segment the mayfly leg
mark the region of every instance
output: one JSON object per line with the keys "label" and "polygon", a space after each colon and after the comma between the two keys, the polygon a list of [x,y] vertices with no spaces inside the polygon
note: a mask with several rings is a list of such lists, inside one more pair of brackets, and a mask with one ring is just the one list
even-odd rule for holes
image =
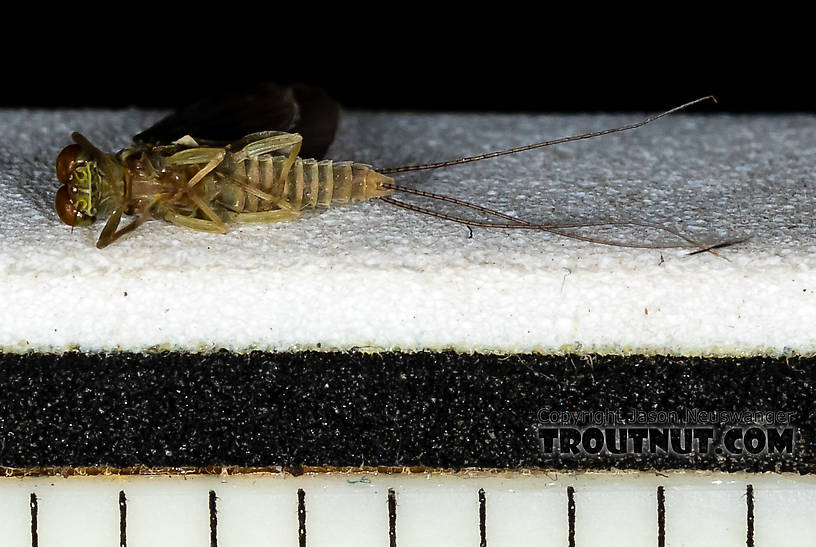
{"label": "mayfly leg", "polygon": [[97,241],[96,246],[99,249],[104,248],[123,236],[135,230],[150,218],[151,211],[160,199],[156,198],[148,204],[140,214],[128,224],[117,230],[119,224],[121,220],[122,210],[120,209],[115,210],[104,227]]}

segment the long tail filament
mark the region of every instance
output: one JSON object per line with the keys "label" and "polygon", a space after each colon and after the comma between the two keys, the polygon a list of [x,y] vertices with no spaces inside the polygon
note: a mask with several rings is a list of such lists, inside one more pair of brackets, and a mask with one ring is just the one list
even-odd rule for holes
{"label": "long tail filament", "polygon": [[[386,182],[383,186],[401,192],[449,203],[487,215],[502,219],[508,222],[484,221],[457,216],[430,209],[388,197],[379,198],[388,203],[409,210],[469,226],[502,229],[528,229],[545,231],[561,236],[599,244],[632,248],[661,248],[684,247],[696,248],[690,255],[706,252],[721,256],[714,250],[742,242],[748,238],[743,238],[707,245],[693,239],[670,227],[644,221],[612,221],[585,223],[548,224],[532,223],[492,209],[470,203],[460,199]],[[469,163],[563,143],[581,140],[638,128],[671,114],[707,100],[717,100],[710,95],[686,103],[639,122],[614,128],[546,141],[484,154],[446,161],[416,165],[377,169],[380,174],[390,174],[433,169]],[[680,239],[683,243],[670,244],[660,243],[628,243],[587,236],[567,231],[572,228],[601,227],[604,226],[636,226],[654,229],[668,233]]]}

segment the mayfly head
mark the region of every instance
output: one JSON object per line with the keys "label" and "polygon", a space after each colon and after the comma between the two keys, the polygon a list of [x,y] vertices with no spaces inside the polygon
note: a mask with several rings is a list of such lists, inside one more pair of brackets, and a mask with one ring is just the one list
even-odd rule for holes
{"label": "mayfly head", "polygon": [[55,203],[59,218],[66,224],[73,226],[90,225],[104,207],[102,197],[104,192],[103,185],[109,185],[117,178],[121,178],[121,171],[109,155],[103,153],[79,133],[73,133],[75,143],[64,148],[57,157],[56,170],[61,186],[57,191]]}
{"label": "mayfly head", "polygon": [[92,223],[96,218],[101,189],[102,174],[94,158],[78,144],[71,144],[63,149],[57,159],[56,169],[58,178],[62,185],[56,193],[56,210],[61,220],[66,224],[73,226],[87,225]]}

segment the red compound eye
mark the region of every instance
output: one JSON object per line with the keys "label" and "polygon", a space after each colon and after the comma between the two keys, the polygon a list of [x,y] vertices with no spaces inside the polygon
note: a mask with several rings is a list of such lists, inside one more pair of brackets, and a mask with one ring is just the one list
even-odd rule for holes
{"label": "red compound eye", "polygon": [[57,177],[62,184],[67,184],[73,172],[77,162],[78,156],[82,150],[81,146],[77,144],[71,144],[63,149],[58,156],[56,166]]}
{"label": "red compound eye", "polygon": [[66,224],[72,226],[77,225],[77,213],[76,208],[70,197],[68,187],[64,185],[57,191],[55,203],[57,212],[60,219]]}

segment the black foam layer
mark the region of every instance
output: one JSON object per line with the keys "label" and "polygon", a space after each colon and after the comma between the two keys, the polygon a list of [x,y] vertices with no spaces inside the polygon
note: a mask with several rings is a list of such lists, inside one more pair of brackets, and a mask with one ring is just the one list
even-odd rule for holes
{"label": "black foam layer", "polygon": [[[126,354],[0,355],[0,466],[19,468],[35,466],[273,466],[278,465],[480,467],[514,468],[543,467],[604,469],[611,466],[631,469],[690,468],[728,470],[816,472],[816,358],[705,359],[658,356],[602,356],[496,355],[440,353],[255,353],[243,355],[224,352],[210,354]],[[727,457],[713,454],[685,457],[660,454],[639,454],[622,457],[585,455],[574,458],[555,457],[542,451],[536,424],[551,411],[695,411],[756,410],[789,412],[798,435],[794,456]]]}

